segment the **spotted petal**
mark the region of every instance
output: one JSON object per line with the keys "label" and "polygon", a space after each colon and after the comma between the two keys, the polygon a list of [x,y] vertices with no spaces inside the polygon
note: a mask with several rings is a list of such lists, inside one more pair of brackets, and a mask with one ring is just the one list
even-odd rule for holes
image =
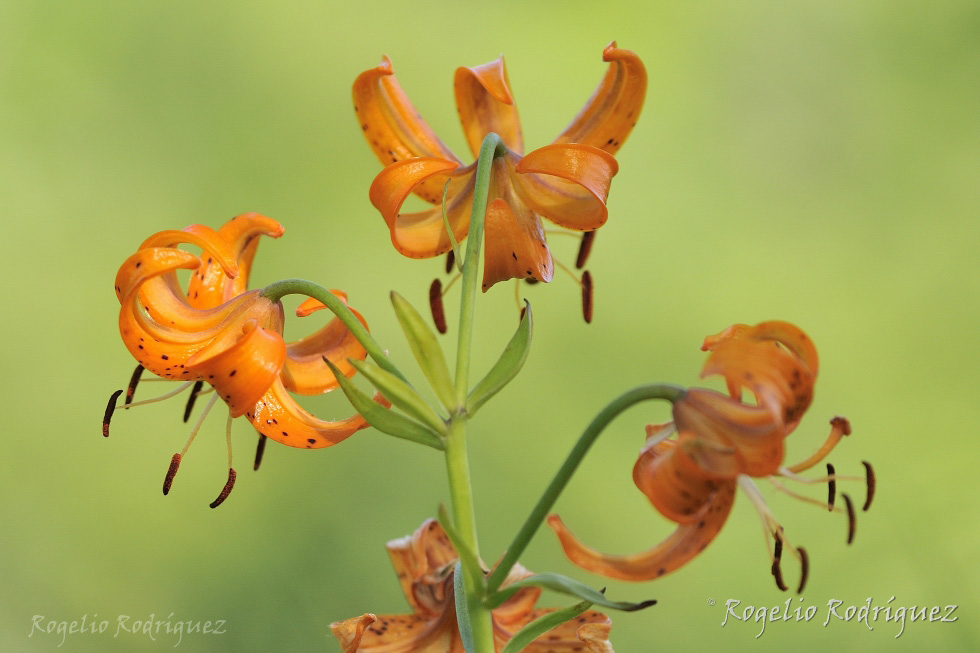
{"label": "spotted petal", "polygon": [[[378,159],[385,165],[417,157],[445,159],[460,163],[456,156],[442,142],[422,118],[401,88],[394,75],[391,63],[387,57],[383,57],[382,63],[376,67],[360,74],[353,84],[353,98],[355,113],[365,137]],[[435,204],[441,196],[442,189],[437,181],[422,181],[416,194]]]}
{"label": "spotted petal", "polygon": [[629,135],[636,123],[644,102],[648,77],[645,68],[640,60],[633,52],[617,48],[613,41],[603,52],[603,60],[610,63],[609,68],[587,104],[560,136],[556,139],[554,143],[580,143],[600,148],[610,154],[615,154]]}
{"label": "spotted petal", "polygon": [[366,420],[358,414],[345,419],[334,421],[321,420],[312,415],[296,403],[286,390],[281,381],[276,380],[255,405],[252,411],[244,413],[261,434],[283,444],[299,448],[324,448],[339,443],[359,430],[368,426]]}

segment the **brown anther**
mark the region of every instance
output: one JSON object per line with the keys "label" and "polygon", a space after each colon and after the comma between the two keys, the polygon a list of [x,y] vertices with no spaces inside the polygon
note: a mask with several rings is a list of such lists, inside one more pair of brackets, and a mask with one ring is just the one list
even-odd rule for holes
{"label": "brown anther", "polygon": [[773,534],[775,539],[774,552],[774,557],[777,564],[780,561],[782,553],[783,545],[781,534],[781,529]]}
{"label": "brown anther", "polygon": [[848,531],[847,544],[851,544],[855,535],[856,525],[856,517],[851,499],[846,493],[842,493],[842,496],[845,501],[848,517]]}
{"label": "brown anther", "polygon": [[523,280],[529,285],[534,285],[540,282],[538,279],[532,277],[528,277]]}
{"label": "brown anther", "polygon": [[220,494],[209,506],[213,509],[222,504],[229,495],[233,488],[237,477],[237,474],[233,468],[229,468],[229,472],[227,481]]}
{"label": "brown anther", "polygon": [[432,282],[429,291],[429,299],[430,307],[434,323],[439,333],[443,334],[447,333],[447,326],[442,298],[442,284],[438,278]]}
{"label": "brown anther", "polygon": [[809,563],[807,553],[803,547],[798,547],[797,552],[800,557],[801,565],[801,577],[799,585],[798,584],[797,594],[801,594],[805,586],[808,577]]}
{"label": "brown anther", "polygon": [[831,425],[836,428],[840,430],[843,436],[849,436],[851,433],[851,427],[849,421],[845,417],[839,416],[835,416],[831,421]]}
{"label": "brown anther", "polygon": [[862,510],[867,511],[870,507],[875,494],[876,484],[876,477],[872,465],[866,461],[861,461],[866,470],[866,475],[867,493],[865,502]]}
{"label": "brown anther", "polygon": [[777,587],[782,591],[787,591],[788,587],[784,582],[781,570],[780,564],[780,560],[778,559],[773,561],[771,569],[772,575],[774,576]]}
{"label": "brown anther", "polygon": [[203,386],[204,381],[198,380],[193,386],[184,411],[183,418],[183,422],[188,422],[190,416],[197,397],[199,392]]}
{"label": "brown anther", "polygon": [[833,511],[836,494],[836,490],[835,467],[830,463],[826,463],[828,478],[828,507],[830,511]]}
{"label": "brown anther", "polygon": [[451,248],[446,257],[445,268],[446,275],[447,274],[451,273],[455,264],[455,252]]}
{"label": "brown anther", "polygon": [[166,495],[169,493],[172,483],[180,465],[181,461],[181,453],[175,453],[172,458],[163,485],[163,494]]}
{"label": "brown anther", "polygon": [[137,365],[132,375],[128,386],[127,387],[125,396],[124,405],[128,405],[132,402],[134,394],[142,373],[145,368],[141,365]]}
{"label": "brown anther", "polygon": [[268,440],[267,436],[260,434],[256,450],[253,469],[257,471],[259,469],[263,456],[267,440]]}
{"label": "brown anther", "polygon": [[582,306],[583,316],[586,323],[591,323],[593,314],[593,284],[590,272],[586,270],[583,274],[581,281],[582,289]]}
{"label": "brown anther", "polygon": [[596,233],[596,231],[587,231],[583,233],[579,249],[576,260],[576,268],[579,269],[583,268],[586,263],[592,248]]}
{"label": "brown anther", "polygon": [[117,390],[111,395],[106,408],[102,425],[102,433],[104,437],[109,437],[109,428],[111,419],[115,410],[118,397],[123,393],[123,390]]}

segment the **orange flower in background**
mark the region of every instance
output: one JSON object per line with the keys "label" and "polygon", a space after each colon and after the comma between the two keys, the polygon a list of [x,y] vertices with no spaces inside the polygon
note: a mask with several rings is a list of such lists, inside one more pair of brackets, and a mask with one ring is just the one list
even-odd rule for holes
{"label": "orange flower in background", "polygon": [[[731,511],[737,486],[743,489],[752,501],[776,547],[770,550],[771,570],[779,587],[786,590],[779,566],[784,543],[788,544],[782,527],[769,510],[751,477],[768,478],[779,489],[789,492],[776,478],[829,483],[828,502],[805,499],[836,512],[842,509],[835,506],[836,480],[843,480],[828,463],[828,476],[808,481],[796,475],[820,462],[851,429],[847,420],[838,416],[831,421],[832,431],[824,445],[811,457],[791,467],[783,467],[783,441],[795,428],[810,403],[818,367],[817,354],[812,342],[799,328],[784,322],[765,322],[755,326],[737,325],[705,340],[703,349],[711,351],[701,376],[720,375],[725,378],[730,396],[701,388],[692,388],[673,405],[673,422],[647,427],[647,442],[633,469],[634,482],[661,514],[679,525],[673,534],[649,551],[629,556],[604,555],[588,547],[575,538],[556,515],[548,518],[567,555],[575,564],[601,575],[628,580],[650,580],[675,570],[703,551],[719,532]],[[869,509],[875,485],[871,464],[864,462],[868,494],[863,510]],[[854,536],[855,516],[850,496],[843,494],[849,521],[848,544]],[[805,549],[789,547],[804,567],[798,591],[802,591],[806,580],[807,560]],[[755,405],[741,401],[743,387],[755,396]]]}
{"label": "orange flower in background", "polygon": [[[386,546],[405,596],[412,609],[412,614],[379,616],[370,613],[330,625],[344,653],[465,653],[456,619],[453,577],[458,555],[438,522],[429,519],[411,536],[391,541]],[[578,617],[547,632],[523,650],[533,653],[555,653],[570,652],[613,653],[608,639],[611,621],[600,612],[588,611]],[[541,589],[529,587],[519,590],[503,604],[492,611],[495,648],[499,652],[518,630],[551,610],[534,608]],[[515,565],[504,585],[532,575],[519,565]]]}
{"label": "orange flower in background", "polygon": [[[337,318],[312,335],[290,344],[283,339],[284,316],[281,303],[264,297],[260,290],[245,291],[247,276],[260,234],[278,237],[284,231],[279,223],[257,214],[248,214],[235,218],[217,231],[201,225],[154,234],[121,265],[116,277],[115,290],[121,305],[119,324],[122,340],[139,364],[127,397],[128,404],[142,368],[166,379],[195,383],[191,402],[205,383],[216,392],[211,404],[219,397],[229,406],[229,419],[245,415],[261,435],[293,447],[316,448],[332,446],[368,425],[359,414],[340,421],[322,421],[301,408],[288,393],[319,394],[337,387],[337,380],[322,359],[332,360],[347,376],[355,373],[348,358],[365,359],[366,352]],[[195,270],[184,293],[175,272],[179,269]],[[323,306],[314,300],[305,302],[297,312],[304,316]],[[166,493],[182,454],[176,454],[165,484]],[[201,247],[201,257],[176,247],[184,243]],[[108,422],[119,393],[111,398],[103,433],[108,434]],[[229,471],[229,486],[233,483],[234,471]]]}
{"label": "orange flower in background", "polygon": [[[583,110],[552,144],[524,154],[523,136],[502,58],[477,67],[456,69],[454,85],[457,108],[470,151],[475,159],[487,134],[497,132],[507,149],[506,155],[495,160],[485,225],[484,291],[497,282],[512,278],[551,281],[554,266],[539,217],[569,229],[587,232],[600,228],[607,219],[606,200],[611,179],[619,169],[613,155],[627,138],[641,112],[646,88],[646,70],[635,53],[617,48],[614,43],[604,49],[603,58],[611,66]],[[380,65],[361,74],[352,85],[355,111],[368,143],[385,167],[371,185],[370,198],[390,228],[392,243],[399,252],[413,258],[430,258],[450,251],[451,243],[443,223],[441,203],[445,184],[449,181],[446,208],[455,239],[463,240],[469,229],[476,163],[466,165],[436,135],[422,119],[395,79],[390,61],[385,57]],[[436,206],[422,212],[402,213],[401,206],[411,193]]]}

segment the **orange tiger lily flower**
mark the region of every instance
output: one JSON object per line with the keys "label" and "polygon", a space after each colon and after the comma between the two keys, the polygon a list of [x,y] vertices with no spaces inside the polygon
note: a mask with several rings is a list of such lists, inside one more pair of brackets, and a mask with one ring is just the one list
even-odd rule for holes
{"label": "orange tiger lily flower", "polygon": [[[278,237],[284,231],[279,223],[254,213],[234,218],[217,231],[201,225],[161,232],[147,239],[119,268],[114,286],[120,303],[119,328],[124,343],[139,363],[126,404],[143,368],[166,379],[197,383],[191,401],[206,382],[229,407],[229,419],[244,415],[261,435],[292,447],[317,448],[332,446],[368,425],[359,414],[336,422],[318,419],[299,406],[289,393],[318,394],[331,390],[339,385],[322,358],[332,361],[347,375],[355,373],[347,359],[367,357],[364,349],[336,317],[312,335],[290,344],[283,339],[284,316],[281,303],[264,297],[261,290],[246,291],[248,273],[260,234]],[[182,289],[175,273],[180,269],[194,270],[186,292]],[[297,313],[305,316],[323,306],[313,299],[302,304]],[[203,250],[200,257],[178,248],[182,244],[196,245]],[[165,488],[166,493],[182,454],[175,455]],[[111,400],[104,425],[105,435],[118,392]],[[346,302],[346,296],[338,291],[332,292]],[[365,326],[364,318],[353,312]]]}
{"label": "orange tiger lily flower", "polygon": [[[413,614],[377,616],[371,613],[331,624],[331,630],[340,643],[343,653],[465,653],[456,619],[453,579],[457,554],[439,523],[430,518],[411,536],[391,541],[386,546],[405,596]],[[601,613],[590,611],[547,632],[523,650],[532,653],[587,651],[593,653],[614,653],[608,638],[611,620]],[[542,590],[534,586],[517,591],[508,601],[492,611],[495,649],[498,653],[518,630],[551,610],[533,608]],[[532,574],[516,564],[504,584],[515,582]]]}
{"label": "orange tiger lily flower", "polygon": [[[783,467],[783,441],[795,428],[811,400],[818,367],[816,349],[803,331],[786,322],[765,322],[755,326],[737,325],[706,339],[703,348],[711,352],[701,376],[720,375],[726,379],[729,396],[704,388],[692,388],[673,405],[673,422],[647,427],[647,441],[633,469],[634,482],[661,514],[678,525],[673,534],[649,551],[629,556],[606,555],[588,547],[575,538],[556,515],[548,518],[567,555],[575,564],[601,575],[628,580],[649,580],[678,569],[707,547],[719,532],[731,511],[737,487],[744,490],[756,506],[768,535],[774,538],[775,548],[770,550],[771,570],[780,588],[784,590],[779,559],[786,539],[783,529],[769,510],[751,478],[769,478],[777,488],[789,492],[776,477],[809,482],[827,482],[830,490],[827,503],[803,498],[833,511],[842,511],[834,505],[837,480],[853,480],[837,475],[828,463],[828,476],[810,481],[796,475],[820,462],[851,429],[846,419],[838,416],[831,421],[832,431],[824,445],[813,455],[792,467]],[[864,463],[869,494],[863,510],[870,508],[875,479],[870,464]],[[849,523],[848,543],[853,538],[855,515],[849,495],[844,494]],[[807,557],[803,548],[790,549],[804,567],[798,592],[806,581]],[[755,405],[742,402],[743,387],[755,396]]]}
{"label": "orange tiger lily flower", "polygon": [[[502,58],[477,67],[456,69],[454,85],[458,112],[471,154],[476,159],[486,134],[497,132],[507,149],[506,155],[495,161],[485,225],[484,291],[499,281],[512,278],[551,281],[554,266],[540,217],[568,229],[587,232],[600,228],[607,220],[606,200],[611,179],[619,169],[614,156],[634,126],[643,104],[647,80],[645,69],[638,56],[611,43],[602,54],[610,67],[586,106],[553,143],[525,154],[520,124]],[[373,181],[369,197],[387,223],[395,249],[411,258],[429,258],[448,252],[452,246],[443,221],[441,204],[445,183],[450,182],[445,207],[454,237],[460,241],[468,234],[475,177],[476,163],[466,164],[447,147],[420,116],[398,84],[388,57],[380,65],[361,74],[352,85],[355,111],[367,141],[385,168]],[[423,212],[401,213],[401,206],[411,193],[436,206]]]}

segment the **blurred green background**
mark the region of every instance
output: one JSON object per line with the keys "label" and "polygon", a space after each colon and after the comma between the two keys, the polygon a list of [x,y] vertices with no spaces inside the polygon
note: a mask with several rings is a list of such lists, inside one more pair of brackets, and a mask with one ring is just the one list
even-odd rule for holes
{"label": "blurred green background", "polygon": [[[822,372],[814,405],[788,444],[791,462],[822,443],[831,415],[848,415],[855,431],[830,457],[840,473],[860,473],[862,458],[875,462],[880,482],[876,506],[859,518],[856,542],[846,547],[844,519],[764,489],[791,539],[811,552],[811,578],[802,600],[774,588],[754,511],[743,497],[718,539],[688,567],[653,584],[613,583],[574,569],[545,530],[521,560],[528,568],[569,573],[624,599],[659,598],[659,606],[638,614],[614,614],[613,641],[621,652],[720,648],[755,650],[975,650],[980,647],[977,482],[980,193],[980,8],[975,1],[786,2],[781,0],[651,3],[416,2],[412,3],[0,1],[0,246],[7,269],[2,345],[5,448],[0,460],[0,649],[13,651],[252,650],[337,650],[327,624],[350,616],[407,610],[382,545],[415,529],[447,494],[439,455],[368,430],[332,449],[310,452],[270,444],[260,473],[249,469],[255,436],[244,422],[234,425],[239,484],[220,510],[207,508],[225,480],[223,416],[209,418],[166,499],[159,492],[168,461],[190,432],[180,421],[180,400],[117,414],[109,440],[98,435],[107,395],[127,382],[133,362],[118,338],[112,280],[119,264],[152,232],[199,222],[216,227],[236,213],[260,211],[286,224],[286,236],[261,245],[252,285],[298,275],[345,290],[394,359],[419,378],[387,302],[393,288],[420,306],[443,261],[409,261],[393,251],[383,221],[367,201],[367,188],[380,167],[363,141],[350,106],[350,82],[387,53],[415,106],[453,149],[466,152],[452,99],[452,71],[505,54],[529,149],[549,143],[580,108],[605,70],[600,51],[612,39],[643,57],[651,79],[644,113],[624,149],[590,267],[596,279],[595,323],[582,324],[577,287],[561,273],[550,286],[521,286],[535,310],[535,342],[525,372],[475,419],[471,447],[482,551],[489,561],[498,556],[583,427],[608,400],[634,385],[656,381],[696,384],[702,338],[732,323],[781,318],[802,325],[819,345]],[[624,553],[649,548],[672,529],[633,487],[630,475],[646,423],[667,418],[665,406],[633,408],[606,433],[557,507],[572,529],[600,549]],[[828,601],[881,605],[960,606],[951,623],[891,623],[825,622]],[[510,283],[480,298],[476,376],[505,344],[517,320]],[[726,600],[771,608],[786,601],[819,608],[812,622],[767,624],[722,623]],[[222,635],[115,634],[119,618],[227,622]],[[110,620],[105,634],[31,634],[35,614],[48,621]],[[306,403],[343,416],[342,396]],[[554,238],[555,254],[571,264],[574,241]],[[798,567],[784,565],[791,585]]]}

